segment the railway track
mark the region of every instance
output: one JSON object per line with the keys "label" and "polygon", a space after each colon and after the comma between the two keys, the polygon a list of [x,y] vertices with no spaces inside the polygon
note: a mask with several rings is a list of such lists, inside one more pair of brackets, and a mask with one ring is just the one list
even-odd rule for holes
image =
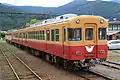
{"label": "railway track", "polygon": [[[11,54],[12,56],[11,57],[14,57],[14,59],[13,60],[11,60],[7,57],[7,54],[2,49],[0,49],[1,52],[5,58],[11,69],[11,68],[17,80],[26,80],[26,79],[29,79],[29,80],[42,80],[42,78],[39,75],[37,75],[37,73],[32,70],[29,66],[27,66],[27,64],[24,63],[19,57],[16,56],[15,54]],[[19,67],[21,67],[19,68]],[[22,68],[20,69],[20,68]],[[22,70],[21,70],[22,69]]]}
{"label": "railway track", "polygon": [[75,74],[79,77],[81,77],[85,79],[86,80],[112,80],[115,79],[111,77],[100,73],[92,70],[87,71],[81,70],[83,71],[80,70],[79,72],[75,72]]}
{"label": "railway track", "polygon": [[107,61],[101,64],[102,65],[112,68],[119,70],[120,70],[120,63],[109,61]]}
{"label": "railway track", "polygon": [[[78,78],[77,80],[81,80],[82,77],[84,80],[112,80],[114,79],[106,75],[104,75],[100,73],[93,71],[95,72],[91,71],[83,71],[81,72],[82,71],[75,73]],[[8,52],[14,53],[16,51],[11,51],[10,49],[6,49],[10,51]],[[19,58],[14,54],[13,53],[14,57],[16,57],[19,61]],[[41,78],[38,80],[43,80]],[[14,73],[15,74],[19,75],[16,73],[18,72]],[[20,78],[18,80],[22,79],[18,76]],[[34,80],[36,79],[31,79]],[[22,62],[21,61],[21,63],[22,63]],[[23,61],[23,63],[24,63],[24,62]],[[15,70],[14,69],[14,71],[15,71]],[[17,77],[17,76],[16,75],[16,77]]]}
{"label": "railway track", "polygon": [[114,65],[119,65],[120,67],[120,62],[118,63],[119,62],[110,61],[106,61],[107,63],[116,64]]}

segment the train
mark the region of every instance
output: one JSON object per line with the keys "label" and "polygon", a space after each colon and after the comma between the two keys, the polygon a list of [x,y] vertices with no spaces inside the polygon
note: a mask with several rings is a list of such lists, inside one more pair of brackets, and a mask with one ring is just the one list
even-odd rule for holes
{"label": "train", "polygon": [[59,16],[52,19],[47,19],[40,22],[34,24],[29,27],[21,29],[11,32],[7,32],[5,37],[6,41],[19,47],[26,49],[31,52],[31,53],[55,64],[60,64],[58,65],[63,66],[66,68],[70,68],[79,69],[84,68],[89,69],[89,67],[95,66],[95,64],[105,61],[106,61],[107,55],[108,55],[107,36],[106,32],[107,30],[108,24],[108,20],[100,16],[90,15],[83,15],[69,14],[65,14],[60,16]]}

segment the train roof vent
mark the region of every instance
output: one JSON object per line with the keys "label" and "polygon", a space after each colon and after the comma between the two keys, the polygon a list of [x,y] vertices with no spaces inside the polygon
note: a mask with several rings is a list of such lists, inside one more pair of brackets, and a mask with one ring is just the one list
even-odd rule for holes
{"label": "train roof vent", "polygon": [[77,16],[77,14],[66,14],[56,17],[56,20],[67,19]]}

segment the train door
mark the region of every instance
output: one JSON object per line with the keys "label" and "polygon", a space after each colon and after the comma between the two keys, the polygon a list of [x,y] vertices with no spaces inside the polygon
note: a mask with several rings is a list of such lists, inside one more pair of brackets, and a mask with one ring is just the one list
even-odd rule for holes
{"label": "train door", "polygon": [[97,49],[96,44],[97,46],[97,25],[95,24],[85,24],[84,27],[84,41],[85,47],[86,51],[85,49],[85,54],[86,58],[90,58],[88,57],[92,58],[90,57],[96,57]]}
{"label": "train door", "polygon": [[69,56],[68,57],[69,51],[69,44],[67,34],[68,36],[67,29],[64,25],[64,27],[62,27],[62,34],[63,32],[62,37],[63,35],[62,39],[63,51],[63,55],[61,55],[65,58],[68,58]]}

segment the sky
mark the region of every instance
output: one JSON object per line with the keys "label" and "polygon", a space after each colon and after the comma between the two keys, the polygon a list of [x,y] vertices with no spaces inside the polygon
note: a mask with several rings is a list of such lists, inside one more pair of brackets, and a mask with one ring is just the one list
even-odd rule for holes
{"label": "sky", "polygon": [[[50,7],[56,7],[61,6],[70,2],[74,0],[0,0],[0,3],[6,3],[20,6],[28,5],[29,6],[37,6]],[[93,0],[88,0],[91,1],[95,1]],[[109,0],[104,0],[107,1],[111,1]]]}

